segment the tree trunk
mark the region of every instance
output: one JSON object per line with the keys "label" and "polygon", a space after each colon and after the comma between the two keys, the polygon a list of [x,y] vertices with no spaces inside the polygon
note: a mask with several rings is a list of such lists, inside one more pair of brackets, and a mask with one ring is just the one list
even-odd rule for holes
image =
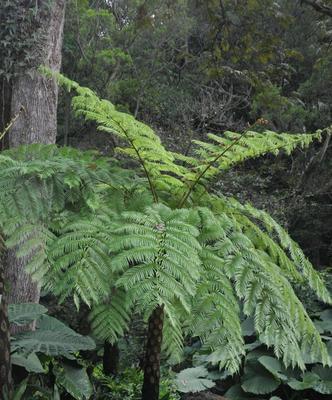
{"label": "tree trunk", "polygon": [[[31,70],[15,79],[12,89],[11,112],[12,116],[20,114],[9,134],[9,147],[15,147],[23,144],[40,143],[48,144],[56,142],[58,89],[55,79],[50,79],[40,75],[36,68]],[[61,53],[65,6],[66,0],[53,0],[49,15],[45,20],[40,32],[42,49],[40,63],[55,71],[59,71],[61,64]],[[39,288],[24,271],[27,260],[23,258],[18,259],[15,255],[15,250],[8,251],[6,274],[10,285],[9,303],[30,302],[38,302],[40,295]]]}
{"label": "tree trunk", "polygon": [[103,362],[103,370],[106,375],[111,376],[115,376],[118,374],[119,362],[119,358],[120,354],[118,345],[116,343],[114,344],[108,343],[110,342],[105,341],[104,345]]}
{"label": "tree trunk", "polygon": [[13,387],[12,384],[11,368],[10,353],[10,330],[9,326],[7,304],[5,296],[5,279],[2,259],[0,253],[0,400],[11,399]]}
{"label": "tree trunk", "polygon": [[162,340],[163,329],[164,311],[163,307],[159,306],[154,310],[149,319],[148,330],[148,334],[146,348],[144,367],[144,379],[142,391],[142,400],[159,400],[160,367],[160,359]]}

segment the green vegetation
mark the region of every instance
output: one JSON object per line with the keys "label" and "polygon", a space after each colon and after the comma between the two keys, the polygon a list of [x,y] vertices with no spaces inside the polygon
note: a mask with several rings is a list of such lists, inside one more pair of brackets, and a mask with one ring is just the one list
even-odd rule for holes
{"label": "green vegetation", "polygon": [[[275,355],[288,367],[305,368],[304,354],[309,353],[324,365],[330,365],[329,355],[319,333],[292,289],[291,282],[309,286],[321,300],[331,304],[331,298],[319,275],[287,232],[267,214],[249,205],[242,205],[235,200],[209,191],[208,182],[233,164],[270,152],[276,153],[283,149],[290,153],[296,146],[305,146],[322,134],[306,135],[244,132],[240,134],[229,132],[223,136],[211,135],[212,143],[196,141],[197,151],[190,157],[166,150],[153,130],[128,114],[117,111],[110,101],[101,100],[91,91],[59,75],[59,82],[78,93],[72,100],[76,113],[96,122],[99,129],[119,137],[123,144],[117,151],[137,162],[135,176],[120,165],[110,170],[109,163],[97,155],[49,145],[26,146],[2,153],[2,186],[9,189],[2,191],[2,229],[7,236],[7,246],[16,246],[25,240],[18,256],[30,257],[29,271],[62,300],[72,296],[78,308],[81,301],[93,308],[90,315],[92,332],[100,339],[115,343],[123,336],[133,315],[140,315],[148,324],[147,342],[144,363],[143,399],[159,398],[160,354],[162,348],[168,357],[180,361],[185,338],[189,336],[200,338],[203,351],[211,351],[207,361],[232,374],[239,371],[245,348],[241,325],[241,314],[254,317],[254,328],[263,344],[273,347]],[[22,340],[28,351],[43,351],[50,355],[61,354],[59,340],[55,340],[51,353],[46,343],[29,337],[44,333],[38,330],[24,335]]]}
{"label": "green vegetation", "polygon": [[[331,95],[330,86],[332,6],[329,1],[236,1],[160,0],[139,1],[69,0],[64,21],[64,0],[7,2],[0,6],[0,44],[4,62],[0,72],[2,118],[0,124],[0,400],[39,399],[183,400],[208,399],[220,395],[229,400],[327,399],[332,394],[331,231]],[[65,21],[63,48],[63,75],[59,71],[62,25]],[[61,93],[58,111],[56,86]]]}

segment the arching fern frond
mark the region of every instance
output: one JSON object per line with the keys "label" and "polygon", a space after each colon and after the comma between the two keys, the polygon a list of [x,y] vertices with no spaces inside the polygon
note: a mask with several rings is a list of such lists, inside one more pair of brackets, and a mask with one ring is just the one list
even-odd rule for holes
{"label": "arching fern frond", "polygon": [[127,295],[124,291],[117,289],[112,289],[112,293],[109,299],[103,303],[94,306],[89,316],[89,318],[94,336],[101,340],[109,342],[113,344],[116,343],[119,338],[122,337],[127,330],[130,319],[129,309],[127,299]]}
{"label": "arching fern frond", "polygon": [[112,235],[110,231],[112,224],[111,217],[104,214],[93,214],[88,217],[79,218],[74,214],[72,222],[67,224],[61,231],[57,238],[50,247],[48,251],[48,257],[52,265],[52,269],[47,281],[46,288],[50,290],[55,294],[59,296],[61,301],[68,297],[73,296],[78,306],[80,300],[91,306],[99,303],[108,296],[112,285],[112,276],[110,252],[110,248],[112,241]]}
{"label": "arching fern frond", "polygon": [[299,246],[290,236],[286,230],[279,224],[267,213],[248,204],[243,205],[234,199],[220,199],[216,201],[224,201],[225,211],[234,218],[254,243],[256,248],[266,251],[273,262],[279,265],[288,278],[300,284],[309,286],[316,294],[320,299],[326,303],[332,304],[332,299],[319,273],[316,271]]}
{"label": "arching fern frond", "polygon": [[202,262],[204,269],[193,303],[192,318],[189,325],[192,335],[199,336],[205,349],[212,353],[208,356],[208,361],[214,364],[218,363],[220,368],[225,368],[233,373],[237,371],[241,363],[241,358],[245,354],[244,347],[244,342],[241,329],[240,308],[233,289],[231,281],[227,277],[224,272],[222,266],[224,262],[219,258],[208,248],[204,248],[201,254]]}
{"label": "arching fern frond", "polygon": [[[200,168],[204,167],[204,163],[208,163],[212,162],[215,169],[210,170],[207,175],[212,175],[221,170],[224,171],[248,159],[258,157],[269,153],[277,155],[281,150],[289,154],[298,147],[304,148],[308,146],[315,140],[321,140],[321,129],[314,134],[298,134],[278,133],[267,130],[261,133],[253,131],[245,131],[243,134],[234,132],[226,131],[221,135],[211,134],[207,135],[211,142],[193,141],[197,146],[195,152],[202,161]],[[230,148],[222,157],[216,160],[216,158],[225,148]]]}
{"label": "arching fern frond", "polygon": [[15,249],[18,256],[26,258],[28,271],[37,279],[41,280],[49,270],[50,266],[47,260],[46,250],[55,237],[51,225],[56,214],[66,209],[78,207],[82,209],[92,210],[98,206],[98,180],[108,178],[108,163],[93,152],[81,152],[77,150],[49,145],[34,144],[5,151],[0,154],[0,229],[6,240],[7,247]]}
{"label": "arching fern frond", "polygon": [[[76,94],[73,98],[72,104],[76,114],[96,123],[99,130],[106,131],[117,137],[120,141],[117,151],[135,160],[139,163],[147,178],[151,192],[156,203],[161,195],[166,198],[169,204],[184,206],[192,193],[196,189],[202,190],[201,184],[205,185],[207,179],[211,179],[223,171],[247,159],[261,156],[269,153],[276,154],[283,149],[289,155],[295,148],[308,146],[313,140],[320,139],[322,131],[318,131],[314,134],[292,134],[267,131],[260,133],[248,130],[242,133],[238,133],[227,131],[220,135],[208,134],[209,142],[193,141],[196,146],[193,156],[186,156],[166,150],[159,137],[150,127],[137,120],[131,115],[118,111],[110,101],[100,99],[96,94],[89,89],[82,87],[60,74],[56,74],[59,83],[70,90],[75,90]],[[44,69],[45,74],[55,74]]]}

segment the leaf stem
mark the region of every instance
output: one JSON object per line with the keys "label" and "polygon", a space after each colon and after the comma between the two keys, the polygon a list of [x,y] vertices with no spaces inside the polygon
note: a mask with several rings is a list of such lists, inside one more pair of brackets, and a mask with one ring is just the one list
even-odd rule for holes
{"label": "leaf stem", "polygon": [[159,203],[158,195],[153,185],[152,180],[148,171],[146,167],[145,163],[133,141],[129,136],[127,132],[118,121],[112,120],[120,127],[122,131],[125,135],[130,144],[134,150],[143,169],[146,176],[147,177],[150,189],[155,203]]}
{"label": "leaf stem", "polygon": [[178,208],[182,208],[184,204],[198,183],[206,173],[213,165],[216,162],[227,152],[243,138],[248,131],[248,129],[247,129],[235,140],[225,149],[219,154],[210,162],[207,165],[198,175],[196,179],[193,182],[189,189],[184,195],[180,201]]}

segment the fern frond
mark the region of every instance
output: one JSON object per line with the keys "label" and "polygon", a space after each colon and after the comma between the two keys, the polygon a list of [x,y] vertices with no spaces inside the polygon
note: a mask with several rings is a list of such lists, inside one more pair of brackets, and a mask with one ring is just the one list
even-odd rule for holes
{"label": "fern frond", "polygon": [[112,236],[110,232],[111,223],[106,224],[105,215],[99,218],[95,215],[90,218],[75,220],[64,227],[58,237],[49,248],[48,255],[52,268],[46,287],[62,299],[73,295],[79,298],[89,305],[93,303],[98,303],[108,295],[112,282],[112,274],[110,254],[110,245],[112,241]]}
{"label": "fern frond", "polygon": [[210,248],[203,248],[201,255],[204,271],[197,289],[193,305],[192,316],[189,326],[192,334],[200,337],[205,348],[212,352],[207,360],[214,364],[219,364],[220,368],[225,368],[233,373],[237,371],[241,362],[241,358],[244,354],[244,340],[242,335],[240,315],[240,308],[233,289],[231,282],[226,276],[222,267],[224,263],[222,259],[218,258]]}
{"label": "fern frond", "polygon": [[[124,287],[132,301],[138,305],[144,313],[147,307],[152,309],[160,304],[172,304],[175,300],[179,301],[183,308],[188,310],[190,302],[187,298],[195,293],[195,280],[199,275],[200,260],[198,254],[200,246],[196,239],[198,232],[196,228],[187,222],[188,214],[185,210],[173,210],[161,205],[156,206],[146,209],[145,213],[129,212],[122,214],[123,221],[122,226],[115,231],[118,237],[112,245],[112,249],[124,249],[112,259],[113,268],[125,271],[116,283],[120,287]],[[132,239],[138,234],[138,239]],[[190,259],[190,264],[185,260]]]}
{"label": "fern frond", "polygon": [[[316,271],[299,246],[290,236],[287,231],[278,224],[270,215],[263,211],[259,210],[248,204],[242,205],[233,198],[229,203],[230,207],[230,211],[239,221],[239,222],[256,236],[256,245],[261,248],[265,246],[270,256],[283,270],[287,274],[289,278],[294,280],[303,285],[308,285],[324,303],[332,304],[332,299],[318,271]],[[261,225],[261,229],[254,223],[256,222]]]}
{"label": "fern frond", "polygon": [[130,320],[129,308],[126,293],[120,290],[113,290],[111,295],[107,302],[94,306],[89,316],[93,333],[98,339],[109,342],[113,344],[121,337],[123,336],[128,327]]}

